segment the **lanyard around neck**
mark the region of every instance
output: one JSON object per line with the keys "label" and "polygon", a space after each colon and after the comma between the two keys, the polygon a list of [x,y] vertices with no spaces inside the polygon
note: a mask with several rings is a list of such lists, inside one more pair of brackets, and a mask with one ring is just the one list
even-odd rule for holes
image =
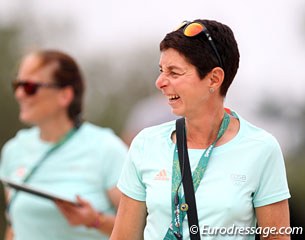
{"label": "lanyard around neck", "polygon": [[32,169],[23,180],[23,183],[26,183],[30,178],[37,170],[41,165],[52,153],[63,145],[73,136],[77,129],[76,128],[72,128],[68,133],[49,149],[42,157]]}
{"label": "lanyard around neck", "polygon": [[[172,195],[171,193],[172,201],[172,222],[170,226],[164,239],[175,239],[179,236],[178,240],[183,238],[183,233],[182,222],[186,215],[186,212],[188,207],[185,203],[185,196],[181,196],[181,188],[180,188],[182,181],[183,176],[181,176],[181,172],[179,164],[179,160],[177,148],[177,144],[175,147],[172,171]],[[230,120],[230,116],[225,112],[220,128],[218,132],[216,140],[204,151],[195,170],[192,175],[193,182],[194,188],[194,193],[197,190],[203,177],[205,171],[214,148],[217,142],[223,135],[228,127]]]}
{"label": "lanyard around neck", "polygon": [[[72,128],[63,138],[49,149],[42,157],[37,163],[26,176],[23,180],[23,183],[25,183],[29,181],[29,180],[34,174],[37,170],[42,164],[52,153],[63,145],[74,135],[77,130],[77,128]],[[18,190],[16,190],[16,192],[12,196],[6,208],[6,212],[8,213],[11,205],[13,203],[17,196]]]}

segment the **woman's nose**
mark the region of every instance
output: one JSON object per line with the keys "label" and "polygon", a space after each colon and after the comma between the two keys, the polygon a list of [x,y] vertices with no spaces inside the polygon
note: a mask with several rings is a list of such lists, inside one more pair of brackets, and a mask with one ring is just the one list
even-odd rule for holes
{"label": "woman's nose", "polygon": [[161,90],[168,85],[168,81],[166,77],[165,77],[163,73],[161,73],[158,78],[157,78],[155,82],[155,86],[160,90]]}
{"label": "woman's nose", "polygon": [[25,97],[26,97],[26,93],[24,91],[23,87],[19,86],[19,88],[18,86],[14,92],[14,95],[17,100],[19,100]]}

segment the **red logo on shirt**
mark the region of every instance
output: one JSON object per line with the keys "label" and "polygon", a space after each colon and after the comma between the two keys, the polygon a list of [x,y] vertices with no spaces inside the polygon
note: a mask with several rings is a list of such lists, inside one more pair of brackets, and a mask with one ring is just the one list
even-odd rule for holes
{"label": "red logo on shirt", "polygon": [[26,168],[22,166],[18,168],[18,170],[17,168],[15,172],[16,176],[21,177],[23,177],[25,175],[26,169]]}
{"label": "red logo on shirt", "polygon": [[154,180],[158,180],[165,181],[169,180],[169,177],[168,179],[166,171],[167,170],[163,169],[154,177]]}

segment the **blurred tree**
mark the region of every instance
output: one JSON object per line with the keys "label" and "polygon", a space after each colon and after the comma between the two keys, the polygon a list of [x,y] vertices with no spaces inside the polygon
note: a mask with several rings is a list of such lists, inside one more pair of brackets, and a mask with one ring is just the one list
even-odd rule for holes
{"label": "blurred tree", "polygon": [[[286,153],[286,159],[287,175],[292,198],[289,200],[291,220],[291,226],[303,227],[303,234],[295,235],[290,236],[292,240],[303,240],[305,233],[305,207],[304,203],[305,189],[305,121],[305,102],[298,103],[280,103],[274,100],[269,99],[269,101],[265,101],[261,108],[263,115],[269,120],[277,118],[276,119],[282,122],[282,128],[288,130],[289,134],[289,140],[293,143],[289,152]],[[303,13],[300,28],[300,33],[303,39],[305,36],[305,16]],[[267,104],[267,107],[262,107]]]}
{"label": "blurred tree", "polygon": [[[291,226],[303,227],[303,235],[296,235],[292,236],[292,240],[299,240],[304,239],[305,219],[305,210],[304,203],[305,189],[304,185],[305,181],[305,161],[304,163],[305,155],[303,154],[291,157],[287,159],[287,173],[289,184],[291,195],[291,199],[289,200],[290,208],[291,222]],[[304,149],[305,145],[303,148]]]}
{"label": "blurred tree", "polygon": [[[284,153],[287,171],[287,175],[291,196],[290,200],[289,198],[291,226],[299,227],[303,227],[303,232],[305,228],[305,208],[304,204],[305,188],[305,137],[305,102],[301,104],[297,104],[289,103],[294,108],[283,108],[284,104],[268,98],[261,103],[260,113],[262,118],[265,118],[265,120],[280,123],[282,129],[285,129],[288,133],[289,139],[285,139],[294,143],[290,148],[290,151]],[[295,240],[304,239],[304,234],[292,235],[290,239]]]}
{"label": "blurred tree", "polygon": [[[305,208],[304,204],[305,188],[305,130],[305,103],[298,108],[298,114],[295,118],[294,121],[290,122],[290,125],[293,124],[297,127],[299,136],[299,144],[294,148],[293,153],[290,154],[289,164],[287,168],[287,172],[292,198],[290,199],[291,219],[291,226],[302,226],[305,232]],[[298,235],[294,236],[293,240],[304,239],[305,233],[304,232],[302,236]],[[292,134],[292,138],[294,137]]]}
{"label": "blurred tree", "polygon": [[[10,138],[14,135],[17,130],[21,127],[21,125],[18,120],[17,112],[17,106],[15,103],[11,89],[10,83],[14,75],[15,67],[20,51],[20,44],[19,40],[20,34],[20,30],[18,26],[12,25],[13,26],[0,27],[0,89],[0,110],[1,114],[0,137],[0,148],[2,148],[3,144]],[[4,233],[5,221],[3,216],[1,213],[0,218],[0,239],[2,239]],[[4,198],[2,193],[0,196],[0,212],[3,212],[5,204],[4,203]],[[0,189],[1,193],[4,191],[1,185]]]}
{"label": "blurred tree", "polygon": [[[150,48],[137,49],[137,53],[129,55],[126,57],[112,55],[111,57],[106,57],[105,54],[101,54],[85,64],[85,74],[87,77],[87,95],[85,111],[87,118],[92,120],[99,125],[110,127],[119,135],[120,135],[127,116],[130,110],[139,100],[152,94],[157,91],[154,84],[155,80],[158,75],[158,52],[152,54]],[[103,55],[103,59],[99,57]]]}

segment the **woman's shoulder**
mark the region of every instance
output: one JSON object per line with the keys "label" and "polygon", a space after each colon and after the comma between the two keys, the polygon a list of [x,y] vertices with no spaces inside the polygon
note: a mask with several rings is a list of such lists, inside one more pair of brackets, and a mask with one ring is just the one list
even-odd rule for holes
{"label": "woman's shoulder", "polygon": [[256,124],[251,123],[243,118],[239,116],[240,123],[241,125],[241,129],[243,137],[248,139],[248,140],[261,142],[266,145],[278,145],[278,142],[276,138],[269,132],[267,130],[255,125]]}
{"label": "woman's shoulder", "polygon": [[105,127],[99,126],[90,122],[86,122],[88,121],[84,122],[83,122],[79,130],[84,134],[102,135],[106,134],[106,135],[110,134],[114,134],[113,130],[109,128]]}
{"label": "woman's shoulder", "polygon": [[13,138],[9,139],[7,143],[8,144],[18,142],[25,142],[25,143],[37,138],[39,135],[39,131],[37,127],[30,127],[32,128],[27,128],[18,130]]}
{"label": "woman's shoulder", "polygon": [[79,130],[79,136],[81,139],[83,143],[83,141],[90,142],[96,142],[103,141],[104,143],[109,142],[111,143],[116,142],[122,142],[122,141],[111,128],[103,127],[94,124],[89,122],[84,122],[81,126]]}
{"label": "woman's shoulder", "polygon": [[37,127],[30,127],[32,128],[27,128],[19,130],[16,132],[15,136],[8,140],[4,145],[2,149],[2,152],[13,151],[18,151],[21,145],[24,148],[30,144],[34,143],[32,142],[37,142],[37,139],[39,139],[39,131]]}

